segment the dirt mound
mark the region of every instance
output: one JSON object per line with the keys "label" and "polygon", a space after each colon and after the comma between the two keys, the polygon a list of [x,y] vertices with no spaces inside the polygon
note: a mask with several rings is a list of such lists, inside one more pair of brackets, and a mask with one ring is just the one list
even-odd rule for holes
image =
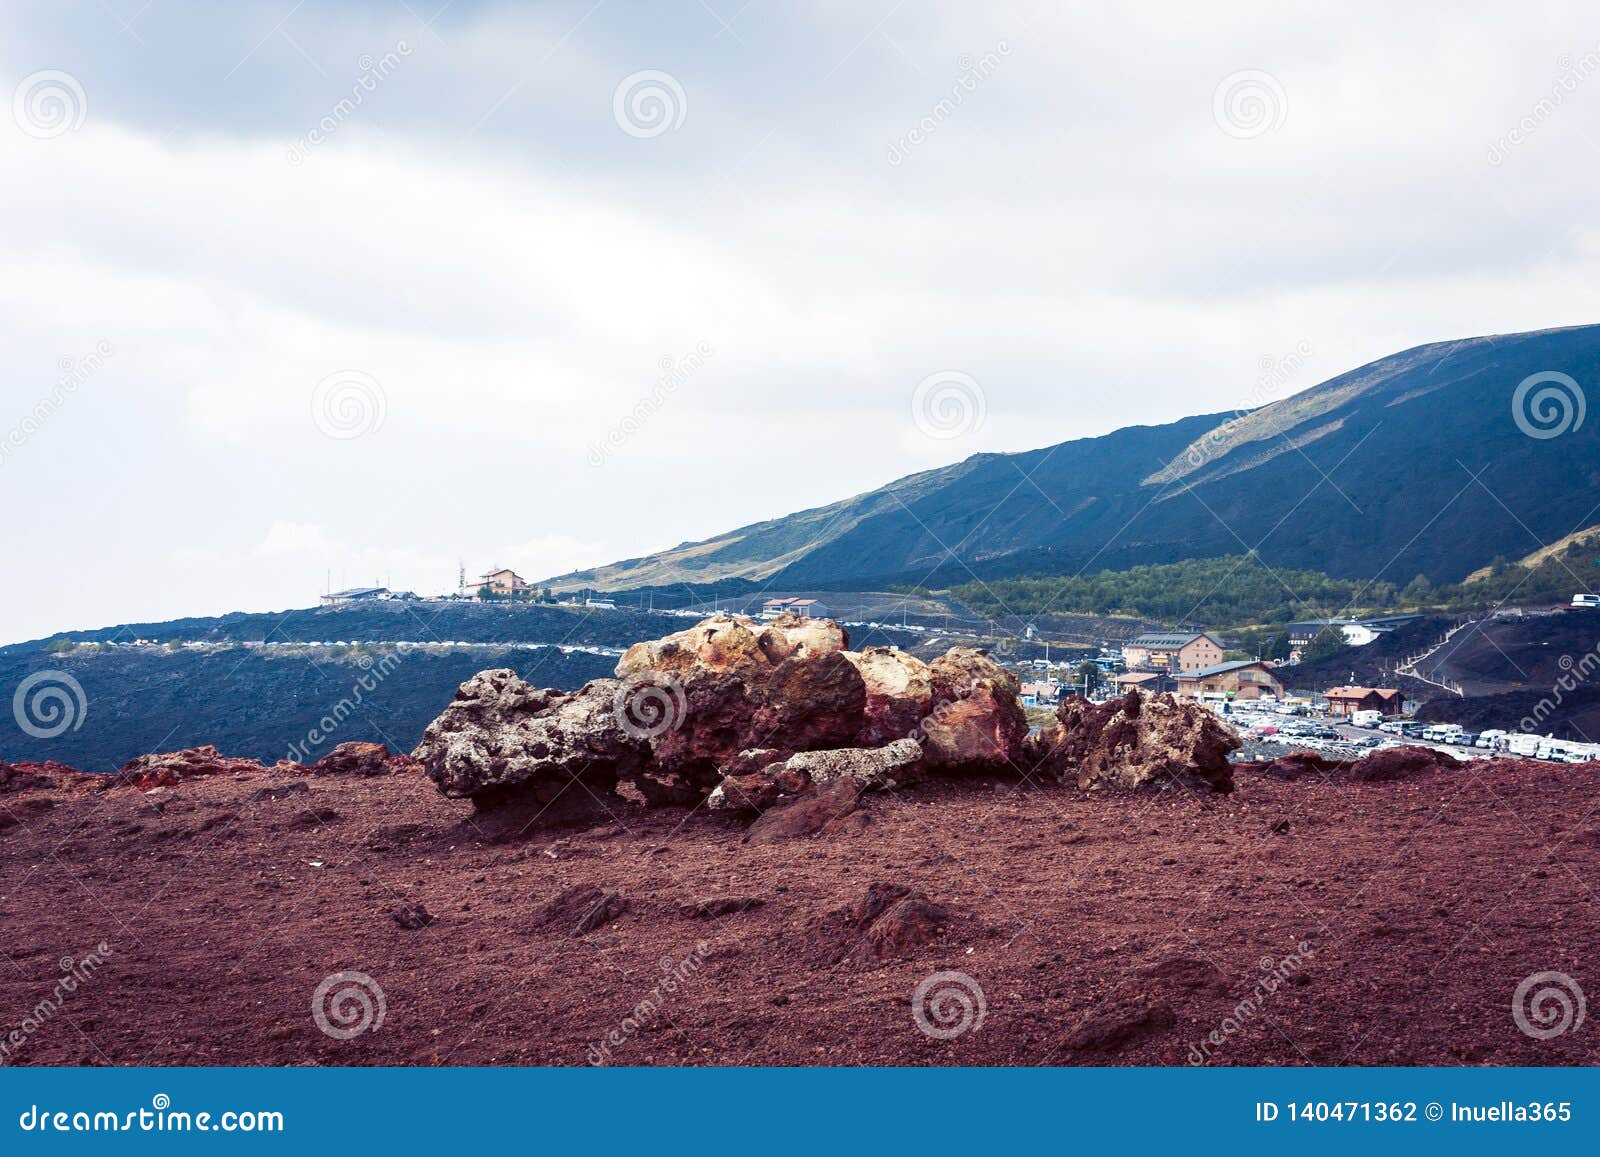
{"label": "dirt mound", "polygon": [[1347,773],[1350,778],[1360,781],[1393,782],[1424,776],[1439,772],[1455,771],[1464,766],[1466,762],[1438,749],[1418,746],[1404,745],[1372,752],[1351,764]]}
{"label": "dirt mound", "polygon": [[1402,745],[1372,752],[1354,761],[1333,760],[1311,751],[1294,751],[1269,761],[1244,762],[1234,765],[1235,774],[1251,774],[1286,780],[1295,780],[1311,777],[1369,782],[1393,782],[1459,770],[1466,762],[1438,749],[1411,745]]}
{"label": "dirt mound", "polygon": [[803,838],[839,830],[838,824],[858,810],[863,790],[856,780],[846,777],[810,792],[784,805],[765,812],[748,828],[746,842],[765,844]]}
{"label": "dirt mound", "polygon": [[918,955],[918,950],[940,939],[952,918],[949,909],[930,900],[923,892],[895,882],[874,882],[853,903],[809,922],[805,934],[805,953],[812,959],[829,964],[842,962],[869,963]]}
{"label": "dirt mound", "polygon": [[1056,710],[1056,723],[1044,729],[1031,743],[1031,759],[1041,773],[1062,780],[1075,780],[1080,788],[1134,789],[1148,785],[1187,784],[1225,793],[1232,790],[1232,772],[1227,756],[1242,744],[1237,735],[1200,704],[1165,693],[1144,696],[1132,689],[1125,697],[1097,704],[1076,696],[1063,700]]}
{"label": "dirt mound", "polygon": [[571,938],[583,936],[619,918],[629,909],[628,901],[618,893],[605,890],[593,884],[572,886],[562,891],[535,911],[530,922],[532,928],[562,930]]}

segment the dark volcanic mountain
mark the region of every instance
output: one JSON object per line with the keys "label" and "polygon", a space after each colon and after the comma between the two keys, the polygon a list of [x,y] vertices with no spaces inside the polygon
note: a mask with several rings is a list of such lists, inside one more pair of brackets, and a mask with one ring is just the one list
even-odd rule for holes
{"label": "dark volcanic mountain", "polygon": [[[1595,521],[1600,500],[1599,421],[1584,421],[1582,390],[1600,380],[1600,325],[1432,343],[1380,360],[1248,413],[1197,416],[1161,426],[1134,427],[1023,453],[978,455],[956,465],[906,477],[875,491],[653,555],[547,580],[551,586],[620,589],[659,584],[761,579],[780,589],[857,589],[892,583],[948,584],[983,577],[1101,570],[1258,550],[1267,565],[1314,569],[1345,578],[1459,580],[1497,555],[1516,558]],[[1580,387],[1578,396],[1546,381],[1523,392],[1520,425],[1512,410],[1519,386],[1530,374],[1568,374]]]}

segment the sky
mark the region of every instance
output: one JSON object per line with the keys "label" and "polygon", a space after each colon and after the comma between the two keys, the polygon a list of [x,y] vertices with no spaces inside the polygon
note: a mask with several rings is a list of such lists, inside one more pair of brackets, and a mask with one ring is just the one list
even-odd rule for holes
{"label": "sky", "polygon": [[1593,207],[1600,162],[1600,13],[1587,3],[1466,4],[1445,19],[1390,3],[1203,4],[595,2],[14,0],[0,12],[0,280],[0,492],[10,533],[0,578],[0,643],[122,622],[311,605],[327,583],[452,591],[458,571],[511,565],[531,579],[638,555],[840,498],[979,452],[1012,451],[1270,401],[1419,342],[1597,321],[1600,244]]}

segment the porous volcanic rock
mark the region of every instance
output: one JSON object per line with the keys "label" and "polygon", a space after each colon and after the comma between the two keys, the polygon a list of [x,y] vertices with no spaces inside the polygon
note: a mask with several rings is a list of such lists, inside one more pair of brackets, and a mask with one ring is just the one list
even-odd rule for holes
{"label": "porous volcanic rock", "polygon": [[[157,787],[173,787],[185,780],[225,774],[260,774],[264,766],[255,760],[222,756],[214,745],[203,745],[174,752],[148,754],[135,757],[124,764],[115,777],[117,782],[147,790]],[[286,768],[294,765],[280,764]]]}
{"label": "porous volcanic rock", "polygon": [[771,763],[760,770],[726,776],[708,798],[707,805],[712,809],[765,810],[787,798],[802,793],[813,784],[825,784],[846,776],[866,790],[887,790],[917,781],[923,760],[922,746],[915,739],[905,738],[876,748],[845,748],[795,753],[785,761]]}
{"label": "porous volcanic rock", "polygon": [[919,727],[928,768],[946,772],[1003,771],[1017,766],[1029,730],[1020,701],[1018,678],[976,648],[953,648],[928,664],[936,705]]}
{"label": "porous volcanic rock", "polygon": [[1233,781],[1228,755],[1242,744],[1237,735],[1200,704],[1166,693],[1144,696],[1132,689],[1124,697],[1097,704],[1080,697],[1065,698],[1057,707],[1057,722],[1044,729],[1029,745],[1038,770],[1062,780],[1075,779],[1079,787],[1132,789],[1172,783],[1193,784],[1221,792],[1232,791]]}
{"label": "porous volcanic rock", "polygon": [[571,693],[535,688],[507,668],[481,672],[461,685],[454,700],[427,728],[413,754],[442,793],[452,797],[470,797],[484,810],[519,800],[549,805],[570,790],[576,797],[590,792],[603,799],[612,795],[619,776],[635,776],[649,758],[648,739],[623,727],[615,704],[621,684],[614,680],[596,680]]}
{"label": "porous volcanic rock", "polygon": [[916,782],[924,756],[922,747],[915,738],[902,738],[878,747],[857,747],[800,752],[790,757],[782,766],[785,771],[802,773],[815,783],[826,783],[842,777],[852,778],[867,790],[880,790]]}
{"label": "porous volcanic rock", "polygon": [[315,774],[370,776],[417,773],[423,770],[421,764],[410,756],[391,752],[386,745],[380,743],[354,741],[339,744],[307,770]]}
{"label": "porous volcanic rock", "polygon": [[667,699],[668,719],[648,728],[652,766],[657,775],[670,778],[692,799],[702,798],[721,780],[726,768],[748,749],[779,745],[791,751],[844,746],[853,742],[860,729],[867,692],[859,670],[843,653],[849,637],[839,624],[785,615],[764,626],[742,617],[719,616],[662,639],[636,644],[624,654],[616,669],[619,679],[656,687],[655,697]]}
{"label": "porous volcanic rock", "polygon": [[870,747],[917,735],[919,722],[934,708],[933,676],[928,664],[910,653],[893,647],[879,646],[845,654],[861,674],[866,692],[864,718],[857,740],[860,746]]}
{"label": "porous volcanic rock", "polygon": [[813,836],[855,812],[859,804],[863,788],[852,778],[840,778],[827,785],[806,793],[789,803],[765,812],[748,829],[746,840],[753,844],[765,844]]}

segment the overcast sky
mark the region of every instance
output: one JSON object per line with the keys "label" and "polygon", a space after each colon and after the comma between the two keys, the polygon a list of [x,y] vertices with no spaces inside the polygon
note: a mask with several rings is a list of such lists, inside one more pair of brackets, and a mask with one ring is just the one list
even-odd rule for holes
{"label": "overcast sky", "polygon": [[457,566],[513,565],[530,579],[646,552],[862,491],[923,467],[1270,400],[1425,340],[1596,321],[1600,281],[1593,192],[1600,177],[1600,15],[1591,3],[1481,3],[1443,18],[1394,4],[748,3],[736,0],[527,4],[394,0],[341,3],[17,0],[0,13],[0,362],[0,485],[9,533],[0,580],[0,642],[122,621],[310,605],[326,582],[453,590]]}

